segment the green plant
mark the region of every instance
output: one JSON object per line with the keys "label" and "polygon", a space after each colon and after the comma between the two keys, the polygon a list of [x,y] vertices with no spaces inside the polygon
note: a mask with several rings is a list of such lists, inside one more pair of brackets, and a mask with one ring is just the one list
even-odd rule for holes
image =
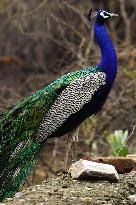
{"label": "green plant", "polygon": [[114,133],[108,135],[107,138],[109,145],[110,143],[111,149],[111,154],[113,155],[122,156],[126,156],[128,153],[128,146],[126,144],[128,137],[128,131],[126,130],[127,131],[119,130],[115,130]]}

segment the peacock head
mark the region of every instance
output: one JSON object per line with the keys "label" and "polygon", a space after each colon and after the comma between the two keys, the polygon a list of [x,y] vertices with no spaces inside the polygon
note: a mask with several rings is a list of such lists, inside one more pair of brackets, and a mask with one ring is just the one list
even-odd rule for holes
{"label": "peacock head", "polygon": [[96,16],[98,23],[102,24],[108,19],[111,17],[118,16],[118,15],[114,13],[110,13],[104,10],[101,10],[97,12],[97,18]]}
{"label": "peacock head", "polygon": [[89,21],[91,21],[91,17],[94,16],[96,16],[96,21],[101,24],[102,24],[108,19],[111,17],[118,16],[117,14],[113,13],[109,13],[108,11],[104,10],[100,10],[97,12],[93,12],[93,15],[92,13],[92,9],[91,7],[88,17]]}

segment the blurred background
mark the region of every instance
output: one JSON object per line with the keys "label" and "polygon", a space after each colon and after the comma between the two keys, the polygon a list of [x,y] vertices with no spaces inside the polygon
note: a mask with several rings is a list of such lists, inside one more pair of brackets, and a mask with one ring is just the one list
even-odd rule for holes
{"label": "blurred background", "polygon": [[[42,88],[55,79],[63,74],[71,71],[80,69],[89,65],[95,65],[99,62],[100,56],[99,47],[95,44],[93,36],[93,20],[90,24],[86,18],[91,7],[95,10],[100,9],[106,9],[119,15],[119,18],[110,19],[107,23],[108,30],[116,48],[119,64],[118,74],[113,88],[107,101],[102,110],[96,117],[87,119],[81,126],[79,136],[79,141],[76,149],[78,158],[87,156],[88,153],[94,156],[106,156],[110,154],[110,145],[107,137],[113,135],[118,130],[127,131],[127,142],[130,154],[136,153],[136,131],[135,127],[136,121],[136,0],[109,0],[111,1],[103,0],[35,0],[1,0],[0,3],[0,112],[16,104],[16,102]],[[37,166],[25,184],[27,186],[35,183],[39,183],[44,179],[56,174],[56,171],[62,167],[64,162],[64,157],[67,151],[67,137],[65,136],[60,139],[52,139],[47,142],[41,152],[39,162]],[[69,160],[72,158],[72,153],[70,153]]]}

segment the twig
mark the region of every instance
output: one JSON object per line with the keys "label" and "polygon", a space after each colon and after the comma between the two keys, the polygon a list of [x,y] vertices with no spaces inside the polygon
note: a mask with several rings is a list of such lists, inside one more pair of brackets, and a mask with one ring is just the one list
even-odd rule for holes
{"label": "twig", "polygon": [[127,13],[125,9],[125,1],[123,0],[119,0],[120,4],[120,5],[122,16],[124,19],[124,21],[126,25],[126,43],[129,44],[130,44],[131,40],[131,30],[130,19],[128,17]]}
{"label": "twig", "polygon": [[[25,17],[33,15],[33,14],[38,12],[43,6],[45,4],[49,1],[47,0],[43,0],[37,7],[30,11],[21,16],[21,17]],[[48,7],[47,6],[47,8],[48,8]]]}

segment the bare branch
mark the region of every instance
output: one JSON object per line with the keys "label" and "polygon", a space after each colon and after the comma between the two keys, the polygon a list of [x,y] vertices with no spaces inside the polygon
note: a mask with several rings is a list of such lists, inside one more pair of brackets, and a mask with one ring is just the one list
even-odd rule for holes
{"label": "bare branch", "polygon": [[130,19],[128,17],[125,7],[125,1],[123,0],[119,0],[120,4],[121,12],[124,19],[124,21],[126,25],[126,43],[129,44],[130,44],[131,40],[131,34]]}

